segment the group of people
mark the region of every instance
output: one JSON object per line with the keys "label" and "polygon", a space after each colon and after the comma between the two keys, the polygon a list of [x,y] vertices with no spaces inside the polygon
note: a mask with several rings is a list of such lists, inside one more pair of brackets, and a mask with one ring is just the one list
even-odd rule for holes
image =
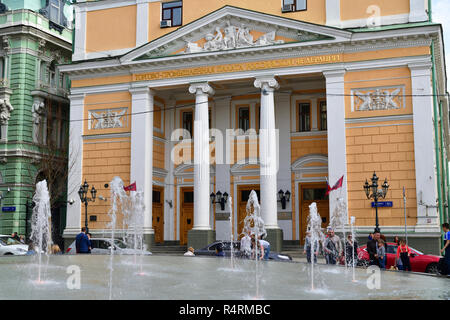
{"label": "group of people", "polygon": [[348,265],[357,264],[358,258],[358,243],[353,239],[351,234],[347,235],[347,239],[343,246],[339,236],[337,235],[332,227],[327,227],[327,233],[324,240],[316,239],[312,240],[310,231],[306,232],[304,249],[303,253],[306,254],[308,263],[311,263],[313,256],[314,263],[317,263],[317,257],[319,254],[320,247],[322,247],[324,256],[327,264],[335,264],[345,258]]}

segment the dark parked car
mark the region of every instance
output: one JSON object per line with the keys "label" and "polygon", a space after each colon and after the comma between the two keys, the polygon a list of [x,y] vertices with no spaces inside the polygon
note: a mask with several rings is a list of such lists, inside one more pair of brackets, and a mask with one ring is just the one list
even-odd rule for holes
{"label": "dark parked car", "polygon": [[[201,249],[195,250],[195,255],[213,256],[216,254],[216,250],[218,246],[222,246],[222,249],[226,257],[231,257],[231,241],[217,241],[212,243]],[[269,260],[286,261],[290,261],[293,259],[288,255],[281,254],[271,251],[269,254]],[[240,251],[240,242],[236,241],[232,243],[233,245],[234,256],[238,258],[243,258],[242,254]]]}

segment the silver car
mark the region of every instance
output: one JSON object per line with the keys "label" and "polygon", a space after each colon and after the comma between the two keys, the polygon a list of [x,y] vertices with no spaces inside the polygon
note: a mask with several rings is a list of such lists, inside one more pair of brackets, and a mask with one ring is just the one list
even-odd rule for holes
{"label": "silver car", "polygon": [[9,236],[0,235],[0,256],[3,255],[23,255],[27,254],[28,250],[28,246],[18,241],[13,239]]}
{"label": "silver car", "polygon": [[[91,254],[110,254],[111,250],[112,240],[108,238],[91,238],[91,242],[92,246],[91,250]],[[126,244],[121,240],[115,239],[113,244],[114,254],[125,255],[135,255],[133,254],[141,255],[139,254],[148,255],[153,254],[145,249],[142,253],[141,250],[136,250],[131,248],[127,248]],[[76,241],[74,241],[68,248],[66,251],[66,254],[76,254]]]}

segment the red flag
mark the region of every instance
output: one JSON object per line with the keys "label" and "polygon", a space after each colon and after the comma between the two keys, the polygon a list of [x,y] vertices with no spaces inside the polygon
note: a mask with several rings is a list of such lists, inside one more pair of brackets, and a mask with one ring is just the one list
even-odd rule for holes
{"label": "red flag", "polygon": [[327,179],[326,178],[327,190],[325,195],[329,195],[329,194],[332,190],[329,184]]}
{"label": "red flag", "polygon": [[136,191],[136,182],[133,183],[126,187],[124,185],[124,190],[127,191]]}
{"label": "red flag", "polygon": [[328,195],[331,191],[339,189],[343,184],[343,182],[344,174],[336,183],[333,187],[330,188],[330,186],[327,180],[327,190],[326,195]]}
{"label": "red flag", "polygon": [[332,190],[336,190],[341,187],[342,187],[343,183],[344,174],[337,182],[333,187]]}

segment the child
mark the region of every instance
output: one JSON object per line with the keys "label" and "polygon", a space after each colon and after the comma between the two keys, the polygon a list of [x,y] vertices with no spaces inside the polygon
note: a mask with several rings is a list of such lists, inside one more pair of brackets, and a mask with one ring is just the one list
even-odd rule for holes
{"label": "child", "polygon": [[379,239],[377,245],[378,245],[377,249],[378,261],[379,266],[381,269],[385,269],[386,265],[386,259],[385,242],[381,239]]}
{"label": "child", "polygon": [[411,267],[410,262],[411,249],[406,245],[406,241],[403,239],[400,240],[400,245],[398,246],[397,251],[396,259],[400,258],[402,262],[404,272],[405,271],[412,271]]}

